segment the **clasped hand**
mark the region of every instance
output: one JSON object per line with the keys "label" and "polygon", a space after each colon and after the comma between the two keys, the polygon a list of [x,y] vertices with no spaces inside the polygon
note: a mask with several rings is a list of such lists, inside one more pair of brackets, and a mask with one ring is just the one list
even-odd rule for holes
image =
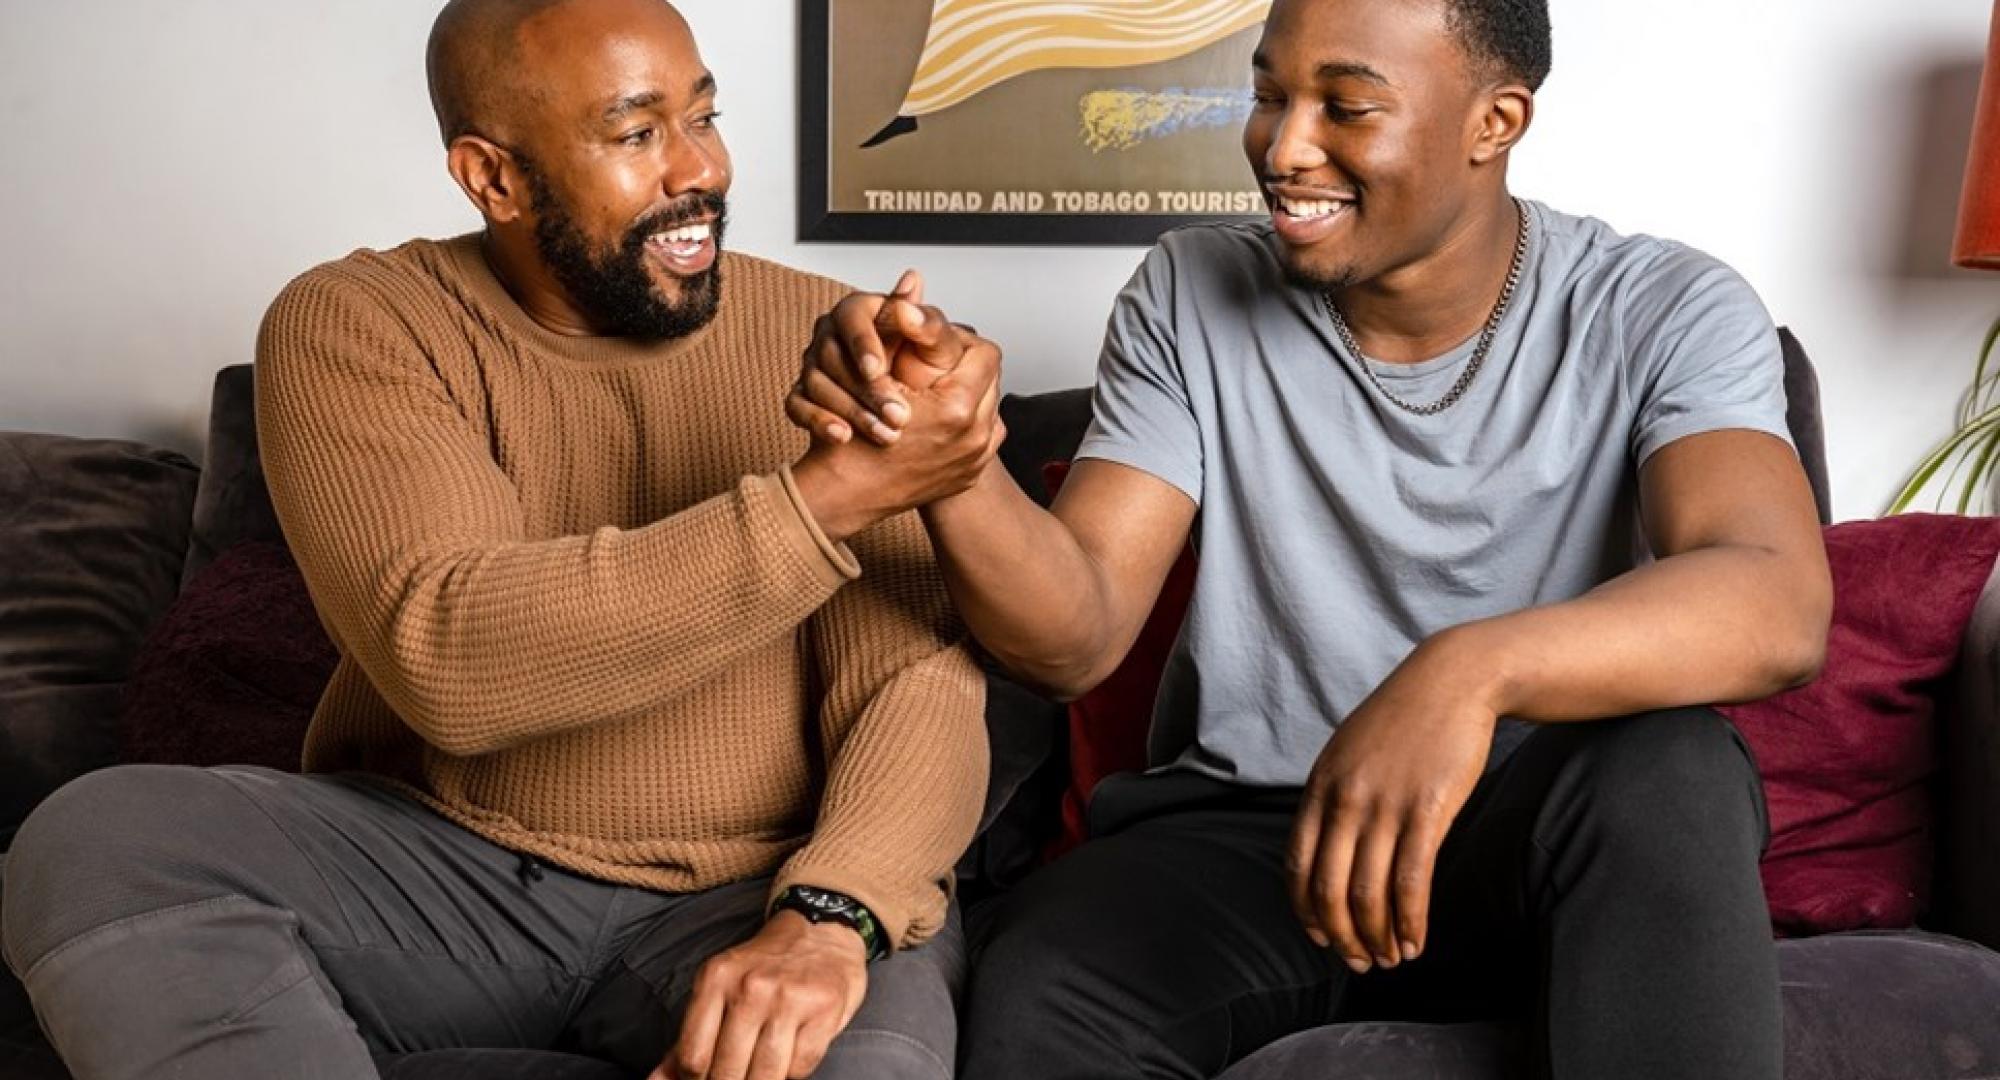
{"label": "clasped hand", "polygon": [[920,506],[968,489],[996,454],[1006,432],[998,417],[1001,353],[997,346],[924,303],[922,277],[910,270],[889,294],[855,293],[816,322],[813,340],[804,353],[800,378],[786,402],[787,417],[814,436],[813,456],[857,479],[863,476],[888,514]]}

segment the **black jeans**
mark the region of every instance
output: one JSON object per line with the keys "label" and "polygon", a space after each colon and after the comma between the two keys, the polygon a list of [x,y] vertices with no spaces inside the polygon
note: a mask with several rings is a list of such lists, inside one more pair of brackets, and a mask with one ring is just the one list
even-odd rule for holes
{"label": "black jeans", "polygon": [[1359,977],[1305,936],[1289,905],[1284,861],[1297,792],[1249,790],[1191,776],[1132,778],[1101,790],[1092,817],[1109,831],[1023,883],[979,933],[961,1040],[963,1080],[1205,1078],[1288,1033],[1336,1021],[1517,1019],[1527,1024],[1531,1075],[1565,1078],[1778,1078],[1782,1072],[1782,1030],[1775,955],[1757,865],[1768,832],[1759,779],[1741,739],[1714,710],[1696,708],[1537,729],[1480,781],[1441,849],[1434,881],[1429,942],[1418,961]]}

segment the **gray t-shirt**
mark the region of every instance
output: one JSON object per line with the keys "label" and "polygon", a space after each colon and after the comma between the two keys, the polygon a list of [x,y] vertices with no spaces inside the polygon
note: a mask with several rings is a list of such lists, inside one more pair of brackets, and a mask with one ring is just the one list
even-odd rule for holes
{"label": "gray t-shirt", "polygon": [[1093,424],[1078,455],[1136,467],[1182,490],[1200,505],[1194,536],[1200,563],[1191,608],[1164,674],[1150,740],[1150,762],[1253,785],[1300,785],[1332,730],[1428,635],[1466,622],[1576,597],[1636,564],[1637,467],[1673,440],[1718,429],[1755,429],[1788,440],[1782,357],[1773,322],[1746,281],[1718,261],[1675,242],[1619,235],[1602,223],[1530,204],[1530,241],[1521,283],[1482,369],[1457,405],[1427,418],[1396,409],[1363,375],[1363,362],[1403,401],[1428,404],[1446,394],[1472,353],[1476,338],[1433,360],[1402,366],[1362,360],[1345,351],[1316,293],[1285,280],[1269,224],[1188,227],[1163,236],[1115,302],[1100,363]]}

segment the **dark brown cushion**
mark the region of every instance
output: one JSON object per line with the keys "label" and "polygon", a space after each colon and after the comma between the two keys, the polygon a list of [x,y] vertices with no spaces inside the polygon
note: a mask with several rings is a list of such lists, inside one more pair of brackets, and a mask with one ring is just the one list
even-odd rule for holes
{"label": "dark brown cushion", "polygon": [[20,821],[42,798],[69,779],[115,760],[118,689],[147,630],[178,592],[198,469],[183,456],[123,441],[0,433],[0,684],[0,850],[7,848]]}

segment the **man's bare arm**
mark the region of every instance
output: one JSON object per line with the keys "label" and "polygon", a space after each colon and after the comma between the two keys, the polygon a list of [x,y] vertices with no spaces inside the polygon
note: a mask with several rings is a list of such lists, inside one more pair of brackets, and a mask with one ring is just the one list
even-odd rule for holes
{"label": "man's bare arm", "polygon": [[1103,460],[1076,461],[1052,509],[1046,512],[1026,497],[996,461],[967,492],[923,508],[952,595],[975,638],[1013,674],[1067,701],[1081,695],[1110,675],[1131,648],[1174,562],[1187,542],[1197,507],[1182,491],[1142,471]]}
{"label": "man's bare arm", "polygon": [[1316,762],[1306,788],[1292,843],[1293,899],[1309,932],[1337,948],[1357,970],[1411,959],[1423,951],[1435,853],[1483,770],[1495,721],[1502,715],[1543,722],[1588,721],[1670,707],[1759,698],[1811,679],[1820,667],[1831,608],[1830,577],[1808,484],[1793,450],[1768,434],[1727,430],[1679,440],[1656,453],[1641,471],[1641,497],[1649,538],[1659,558],[1576,599],[1448,629],[1424,642],[1344,721]]}
{"label": "man's bare arm", "polygon": [[1500,714],[1545,722],[1592,719],[1672,706],[1757,699],[1815,678],[1822,661],[1832,602],[1831,581],[1812,494],[1795,453],[1774,436],[1732,429],[1684,438],[1658,451],[1640,472],[1645,529],[1658,560],[1629,572],[1571,602],[1533,609],[1462,627],[1451,646],[1477,658]]}
{"label": "man's bare arm", "polygon": [[[974,637],[1015,676],[1066,700],[1081,695],[1110,674],[1130,649],[1190,531],[1197,506],[1181,490],[1140,470],[1100,460],[1077,461],[1050,512],[1028,499],[997,461],[990,461],[970,489],[920,504],[951,593]],[[799,386],[786,404],[789,417],[825,447],[862,444],[858,459],[879,462],[900,456],[912,466],[930,453],[913,455],[909,443],[926,439],[925,424],[913,422],[911,405],[996,361],[997,346],[922,303],[923,279],[912,270],[887,294],[853,293],[821,320],[804,355]]]}

